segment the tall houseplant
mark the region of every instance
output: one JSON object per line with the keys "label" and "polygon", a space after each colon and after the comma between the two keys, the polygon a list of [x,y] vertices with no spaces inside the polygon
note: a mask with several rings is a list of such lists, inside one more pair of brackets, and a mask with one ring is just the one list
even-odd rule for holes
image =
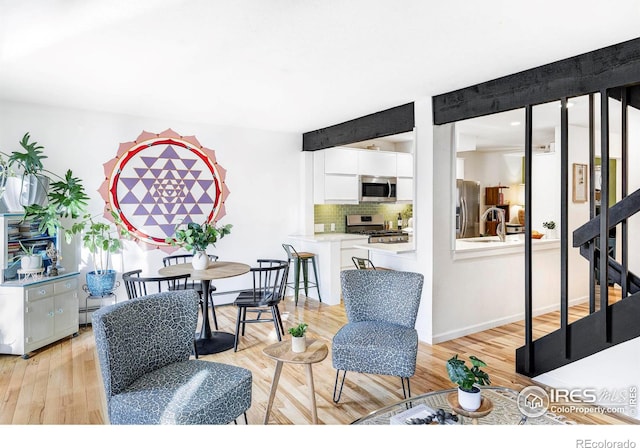
{"label": "tall houseplant", "polygon": [[165,240],[169,245],[181,247],[193,253],[193,258],[192,262],[195,270],[202,270],[207,268],[209,260],[206,250],[210,245],[215,247],[215,243],[220,239],[231,232],[232,224],[227,224],[223,226],[217,227],[212,223],[199,224],[199,223],[191,222],[179,225],[176,229],[173,237]]}
{"label": "tall houseplant", "polygon": [[39,230],[43,233],[47,232],[51,235],[55,235],[58,230],[62,228],[61,218],[69,218],[76,220],[85,213],[89,198],[80,179],[74,176],[72,170],[67,170],[63,177],[44,168],[43,160],[47,158],[43,151],[44,147],[33,141],[27,131],[20,142],[21,150],[13,151],[10,155],[0,152],[8,159],[0,161],[2,165],[2,182],[6,182],[4,194],[4,201],[10,211],[24,210],[25,220],[32,219],[39,223]]}

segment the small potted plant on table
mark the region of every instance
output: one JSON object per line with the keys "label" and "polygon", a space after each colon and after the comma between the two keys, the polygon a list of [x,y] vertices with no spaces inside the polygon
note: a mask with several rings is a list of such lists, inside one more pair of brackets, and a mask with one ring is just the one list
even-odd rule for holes
{"label": "small potted plant on table", "polygon": [[474,356],[469,357],[472,367],[467,366],[464,360],[459,359],[457,354],[449,359],[446,364],[449,377],[452,381],[458,385],[458,403],[465,411],[475,411],[480,408],[482,399],[481,395],[481,391],[478,385],[482,386],[491,384],[488,374],[479,368],[486,367],[486,363]]}
{"label": "small potted plant on table", "polygon": [[288,329],[289,334],[291,334],[292,338],[292,351],[296,353],[301,353],[306,351],[306,331],[309,326],[305,323],[301,323],[294,327]]}

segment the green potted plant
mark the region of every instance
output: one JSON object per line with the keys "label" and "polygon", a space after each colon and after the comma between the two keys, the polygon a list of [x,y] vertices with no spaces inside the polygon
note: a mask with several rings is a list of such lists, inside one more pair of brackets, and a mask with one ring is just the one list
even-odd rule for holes
{"label": "green potted plant", "polygon": [[14,151],[9,155],[0,152],[7,157],[7,161],[0,160],[0,182],[6,182],[3,199],[9,211],[24,211],[25,220],[37,220],[41,233],[47,233],[53,236],[62,227],[61,218],[68,218],[77,219],[85,212],[89,198],[80,179],[74,176],[71,170],[67,170],[64,176],[60,176],[44,168],[43,160],[47,158],[43,151],[43,146],[31,141],[30,135],[27,131],[20,142],[22,150]]}
{"label": "green potted plant", "polygon": [[194,270],[202,270],[207,268],[209,264],[209,258],[205,250],[211,245],[215,247],[215,243],[226,235],[230,234],[232,226],[230,223],[223,226],[217,227],[212,223],[198,224],[200,223],[188,222],[190,223],[177,225],[173,238],[167,238],[166,241],[169,245],[181,247],[193,253],[193,258],[192,262]]}
{"label": "green potted plant", "polygon": [[[120,232],[109,223],[95,221],[95,218],[89,214],[83,216],[82,221],[74,223],[70,230],[65,235],[68,242],[72,239],[73,235],[82,234],[82,245],[89,250],[94,269],[86,273],[86,283],[90,293],[94,296],[102,296],[110,294],[116,286],[116,271],[111,268],[111,255],[118,252],[121,248]],[[112,215],[117,222],[117,215],[112,212]]]}
{"label": "green potted plant", "polygon": [[289,334],[291,334],[292,338],[292,351],[298,353],[304,352],[306,349],[306,332],[309,325],[305,323],[301,323],[296,326],[288,329]]}
{"label": "green potted plant", "polygon": [[557,238],[556,231],[556,223],[553,221],[546,221],[548,222],[543,222],[543,228],[547,229],[547,238],[549,239],[553,239]]}
{"label": "green potted plant", "polygon": [[448,360],[446,366],[450,380],[458,385],[458,402],[461,407],[468,411],[474,411],[481,407],[481,391],[478,385],[482,386],[491,384],[489,376],[486,372],[482,371],[480,367],[487,367],[486,363],[474,356],[469,356],[471,367],[467,366],[466,362],[458,358],[457,354]]}

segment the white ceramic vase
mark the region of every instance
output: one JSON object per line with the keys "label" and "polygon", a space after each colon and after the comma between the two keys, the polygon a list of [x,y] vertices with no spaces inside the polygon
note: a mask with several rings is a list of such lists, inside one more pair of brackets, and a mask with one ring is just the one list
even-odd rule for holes
{"label": "white ceramic vase", "polygon": [[292,342],[292,351],[296,353],[301,353],[306,351],[306,338],[307,337],[304,336],[300,337],[293,337],[291,338]]}
{"label": "white ceramic vase", "polygon": [[474,386],[472,392],[466,391],[458,387],[458,403],[464,410],[469,411],[475,411],[480,408],[481,404],[481,393],[480,389]]}
{"label": "white ceramic vase", "polygon": [[33,270],[38,269],[42,267],[42,257],[39,255],[26,255],[21,257],[21,268],[24,270]]}
{"label": "white ceramic vase", "polygon": [[204,270],[208,268],[209,264],[209,257],[205,251],[197,251],[193,256],[192,261],[192,265],[194,270]]}

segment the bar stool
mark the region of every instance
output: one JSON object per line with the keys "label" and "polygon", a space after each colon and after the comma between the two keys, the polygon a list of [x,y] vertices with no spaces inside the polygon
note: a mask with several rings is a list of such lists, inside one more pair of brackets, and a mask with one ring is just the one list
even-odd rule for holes
{"label": "bar stool", "polygon": [[[305,296],[308,296],[308,288],[316,288],[318,292],[318,298],[320,302],[322,302],[319,289],[316,262],[316,256],[314,253],[306,252],[298,252],[292,245],[286,244],[281,244],[286,252],[289,264],[294,263],[294,282],[287,282],[287,288],[294,288],[295,303],[297,307],[299,293],[300,271],[300,267],[302,267]],[[315,282],[309,282],[308,275],[308,265],[311,261],[314,273]]]}

